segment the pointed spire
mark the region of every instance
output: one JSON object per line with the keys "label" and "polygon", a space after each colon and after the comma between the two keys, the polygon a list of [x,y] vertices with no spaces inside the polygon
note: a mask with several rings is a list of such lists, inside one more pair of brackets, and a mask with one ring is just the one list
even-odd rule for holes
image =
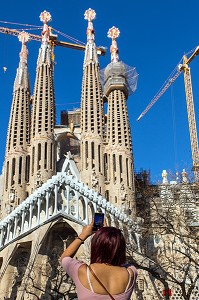
{"label": "pointed spire", "polygon": [[52,59],[52,55],[53,51],[51,46],[49,42],[51,40],[49,40],[51,29],[48,25],[48,22],[52,21],[51,14],[45,10],[40,14],[40,21],[43,22],[42,37],[42,44],[39,53],[37,64],[37,66],[41,66],[44,62],[50,65],[53,63]]}
{"label": "pointed spire", "polygon": [[18,38],[19,40],[22,44],[22,46],[20,54],[20,64],[27,64],[28,51],[26,45],[26,44],[30,39],[30,38],[29,34],[23,31],[19,34]]}
{"label": "pointed spire", "polygon": [[18,38],[19,40],[22,44],[21,51],[19,55],[20,57],[19,67],[18,67],[14,85],[14,91],[20,88],[18,87],[23,85],[24,88],[29,88],[29,83],[27,67],[28,51],[26,44],[30,39],[30,38],[29,34],[23,31],[19,34]]}
{"label": "pointed spire", "polygon": [[42,33],[42,43],[39,52],[37,63],[36,75],[34,87],[34,92],[32,102],[31,127],[31,153],[35,153],[30,158],[30,163],[32,170],[30,180],[30,187],[33,191],[36,188],[38,180],[38,170],[42,182],[46,182],[56,172],[55,167],[55,142],[54,138],[55,116],[55,105],[54,82],[54,63],[52,59],[52,54],[53,48],[49,40],[50,34],[50,28],[47,23],[51,20],[51,16],[49,12],[44,11],[44,12],[40,14],[40,20],[44,23]]}
{"label": "pointed spire", "polygon": [[107,36],[112,39],[112,45],[110,47],[111,58],[111,62],[117,62],[119,61],[119,57],[118,53],[119,53],[117,45],[116,38],[118,38],[120,34],[120,33],[119,29],[114,26],[113,27],[109,29]]}
{"label": "pointed spire", "polygon": [[50,13],[45,10],[40,14],[40,21],[44,23],[42,33],[42,42],[43,44],[47,44],[49,41],[50,29],[47,23],[51,21],[52,20],[51,15]]}
{"label": "pointed spire", "polygon": [[95,11],[90,8],[84,14],[85,20],[88,20],[87,35],[87,40],[83,68],[83,75],[81,99],[81,144],[80,148],[81,166],[81,179],[87,183],[91,187],[98,185],[100,191],[103,195],[104,187],[104,178],[102,173],[103,167],[103,159],[104,155],[103,150],[104,121],[102,87],[101,87],[98,57],[96,46],[94,40],[94,30],[92,22],[95,18],[96,15]]}
{"label": "pointed spire", "polygon": [[96,14],[95,11],[90,8],[89,9],[85,11],[84,18],[86,20],[88,20],[87,35],[87,41],[94,42],[94,29],[92,21],[96,18]]}
{"label": "pointed spire", "polygon": [[19,55],[20,57],[19,66],[17,69],[16,75],[14,83],[12,104],[8,128],[5,160],[4,164],[5,168],[4,179],[5,177],[5,183],[2,202],[2,207],[8,208],[8,211],[4,210],[3,214],[17,207],[27,196],[28,189],[29,173],[28,171],[29,167],[29,160],[28,147],[30,143],[30,114],[31,116],[30,107],[30,90],[28,70],[27,59],[28,61],[28,52],[26,44],[29,40],[29,35],[25,32],[21,32],[18,37],[19,40],[22,44],[21,50]]}
{"label": "pointed spire", "polygon": [[98,59],[95,42],[94,42],[95,40],[94,29],[92,21],[95,19],[96,15],[95,11],[90,8],[89,9],[85,11],[84,18],[86,20],[88,20],[87,35],[87,43],[85,52],[84,63],[83,67],[84,67],[92,62],[98,63]]}

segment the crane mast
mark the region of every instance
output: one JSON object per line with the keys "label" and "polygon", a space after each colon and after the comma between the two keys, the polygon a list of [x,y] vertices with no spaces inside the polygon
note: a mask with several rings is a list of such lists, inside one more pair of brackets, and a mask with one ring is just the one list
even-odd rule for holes
{"label": "crane mast", "polygon": [[184,79],[185,87],[186,99],[187,109],[188,119],[190,138],[192,154],[193,168],[195,179],[197,181],[199,181],[199,157],[198,140],[197,133],[195,116],[194,103],[193,97],[192,86],[190,68],[187,63],[187,58],[185,54],[183,57],[183,64],[181,67],[184,72]]}

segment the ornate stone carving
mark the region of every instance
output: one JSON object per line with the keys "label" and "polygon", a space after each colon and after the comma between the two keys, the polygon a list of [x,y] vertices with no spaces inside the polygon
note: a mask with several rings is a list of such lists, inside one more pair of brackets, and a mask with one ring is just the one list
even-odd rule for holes
{"label": "ornate stone carving", "polygon": [[37,175],[35,185],[36,188],[40,187],[40,185],[41,187],[43,183],[41,179],[41,174],[39,170],[37,173]]}
{"label": "ornate stone carving", "polygon": [[182,183],[188,183],[188,176],[185,170],[186,169],[183,169],[182,174]]}
{"label": "ornate stone carving", "polygon": [[91,180],[91,184],[92,188],[96,188],[98,185],[98,179],[96,175],[95,169],[92,170]]}
{"label": "ornate stone carving", "polygon": [[9,201],[10,203],[14,203],[15,199],[15,191],[11,189],[9,195]]}
{"label": "ornate stone carving", "polygon": [[[26,209],[26,213],[31,215],[33,220],[35,218],[35,214],[37,214],[37,210],[34,210],[34,208],[38,203],[43,198],[42,205],[45,205],[46,202],[43,197],[44,193],[48,193],[50,200],[52,196],[54,200],[55,193],[59,193],[61,191],[59,189],[55,190],[54,188],[56,184],[60,185],[60,189],[65,191],[66,195],[68,187],[71,194],[72,192],[73,194],[72,198],[65,197],[65,208],[67,212],[67,206],[72,208],[68,211],[69,215],[76,219],[76,222],[82,224],[82,221],[78,214],[76,210],[77,206],[76,204],[80,197],[83,199],[87,198],[87,201],[90,201],[94,208],[96,207],[96,203],[98,208],[109,211],[109,214],[115,218],[115,217],[123,222],[129,226],[132,226],[133,222],[128,216],[126,207],[123,207],[123,211],[121,211],[116,207],[112,204],[111,204],[97,192],[81,182],[76,176],[72,175],[67,175],[66,172],[58,173],[41,186],[32,194],[25,200],[12,212],[11,205],[7,208],[9,211],[7,217],[0,222],[0,233],[2,232],[5,238],[10,225],[13,221],[17,212],[19,219],[22,218],[23,209]],[[30,222],[31,226],[26,230],[32,230],[37,224]],[[58,205],[57,214],[59,214],[63,207]],[[123,193],[121,198],[125,199],[126,192],[122,189]],[[19,236],[21,232],[17,232],[17,236]],[[4,246],[7,242],[4,238]],[[48,219],[53,217],[49,214]],[[94,184],[98,184],[97,183],[95,178]],[[58,203],[59,205],[59,196],[57,198]],[[43,225],[41,221],[40,226]],[[86,201],[84,204],[86,205]],[[74,209],[72,209],[73,205]]]}
{"label": "ornate stone carving", "polygon": [[168,184],[168,180],[167,175],[168,175],[166,171],[167,170],[163,170],[162,175],[162,184]]}
{"label": "ornate stone carving", "polygon": [[111,56],[111,62],[115,62],[114,63],[119,61],[118,49],[116,39],[117,38],[119,37],[120,33],[119,29],[114,26],[110,29],[109,30],[107,36],[112,39],[112,44],[110,48]]}
{"label": "ornate stone carving", "polygon": [[72,155],[70,151],[68,152],[64,155],[68,160],[74,160],[74,155]]}
{"label": "ornate stone carving", "polygon": [[121,186],[120,192],[121,200],[124,201],[126,200],[127,192],[126,194],[125,188],[123,183]]}

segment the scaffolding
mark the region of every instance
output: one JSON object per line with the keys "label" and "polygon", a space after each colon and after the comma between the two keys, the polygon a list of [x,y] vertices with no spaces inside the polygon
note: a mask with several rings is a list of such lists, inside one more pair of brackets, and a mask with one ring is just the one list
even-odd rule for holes
{"label": "scaffolding", "polygon": [[127,88],[128,92],[128,96],[132,95],[135,91],[137,87],[138,75],[138,74],[135,67],[127,66],[124,62],[120,61],[118,62],[113,62],[111,63],[105,68],[100,71],[100,76],[101,82],[103,87],[107,85],[107,82],[109,82],[109,86],[111,84],[125,84]]}

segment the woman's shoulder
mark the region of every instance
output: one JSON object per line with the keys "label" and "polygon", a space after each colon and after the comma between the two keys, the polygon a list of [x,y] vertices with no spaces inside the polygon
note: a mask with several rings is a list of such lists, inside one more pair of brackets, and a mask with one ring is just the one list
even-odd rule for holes
{"label": "woman's shoulder", "polygon": [[133,272],[137,274],[137,270],[135,266],[131,265],[129,265],[128,264],[127,269],[131,269]]}
{"label": "woman's shoulder", "polygon": [[122,266],[128,269],[131,269],[135,272],[137,273],[137,271],[136,267],[132,264],[126,263],[128,264],[125,264]]}
{"label": "woman's shoulder", "polygon": [[135,266],[131,265],[130,264],[127,268],[128,271],[131,276],[131,277],[133,281],[133,286],[135,282],[138,274],[137,269],[136,270]]}
{"label": "woman's shoulder", "polygon": [[74,259],[70,257],[64,257],[61,261],[61,265],[68,274],[71,271],[69,270],[74,270],[79,268],[80,266],[84,264],[84,263],[76,259]]}

